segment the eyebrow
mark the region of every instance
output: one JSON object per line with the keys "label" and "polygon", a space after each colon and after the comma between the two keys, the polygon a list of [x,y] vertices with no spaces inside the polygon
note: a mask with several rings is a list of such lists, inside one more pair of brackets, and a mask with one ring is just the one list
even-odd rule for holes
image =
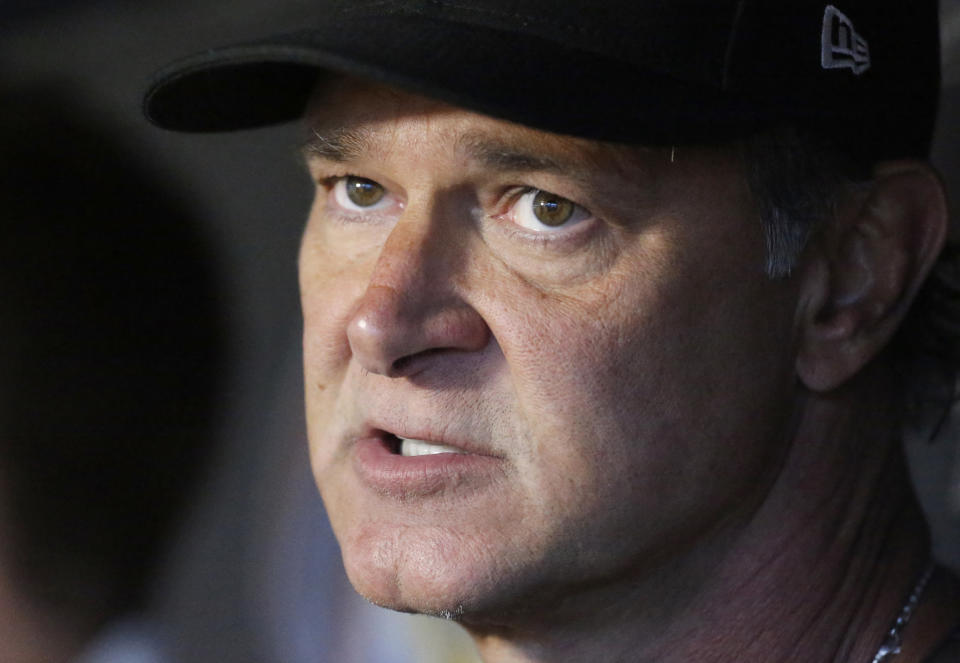
{"label": "eyebrow", "polygon": [[306,159],[317,158],[335,162],[346,162],[354,160],[369,151],[371,140],[369,132],[338,128],[322,133],[314,128],[301,147],[301,152]]}
{"label": "eyebrow", "polygon": [[[529,149],[492,137],[484,132],[468,132],[458,138],[455,149],[463,152],[469,159],[490,170],[521,173],[545,172],[568,176],[581,181],[589,181],[591,173],[595,171],[593,160],[585,155],[578,159],[566,158],[559,159],[544,155],[534,148]],[[354,129],[339,127],[326,130],[313,129],[300,149],[305,159],[317,158],[338,163],[347,163],[368,155],[374,150],[376,135],[367,129]]]}
{"label": "eyebrow", "polygon": [[468,133],[458,140],[458,148],[463,150],[469,158],[489,169],[495,170],[517,172],[532,172],[536,171],[558,173],[568,173],[572,170],[579,170],[549,157],[523,150],[485,135]]}

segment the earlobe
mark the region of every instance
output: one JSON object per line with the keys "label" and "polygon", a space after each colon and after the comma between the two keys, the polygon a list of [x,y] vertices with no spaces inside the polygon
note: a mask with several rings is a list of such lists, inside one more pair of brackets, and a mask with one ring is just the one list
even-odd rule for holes
{"label": "earlobe", "polygon": [[810,390],[825,392],[839,387],[875,358],[894,335],[941,250],[947,230],[947,209],[942,184],[930,167],[916,160],[879,163],[874,170],[874,180],[862,195],[851,197],[848,202],[824,228],[821,238],[811,249],[802,287],[798,318],[800,341],[796,363],[799,378]]}

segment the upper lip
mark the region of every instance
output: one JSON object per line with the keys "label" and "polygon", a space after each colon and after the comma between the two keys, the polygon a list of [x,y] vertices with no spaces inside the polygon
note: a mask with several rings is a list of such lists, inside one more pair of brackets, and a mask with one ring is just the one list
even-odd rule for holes
{"label": "upper lip", "polygon": [[469,438],[440,429],[435,425],[420,425],[409,422],[389,422],[373,419],[365,422],[353,438],[358,439],[391,435],[401,438],[418,440],[432,444],[454,447],[470,454],[490,456],[498,456],[489,447]]}

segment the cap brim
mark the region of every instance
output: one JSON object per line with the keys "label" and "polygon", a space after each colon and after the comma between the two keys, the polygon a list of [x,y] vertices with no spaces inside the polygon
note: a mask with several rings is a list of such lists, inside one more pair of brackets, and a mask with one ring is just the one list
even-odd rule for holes
{"label": "cap brim", "polygon": [[158,74],[145,96],[145,115],[158,126],[192,132],[246,129],[289,121],[302,115],[312,90],[327,73],[349,74],[391,85],[489,115],[553,132],[602,140],[666,144],[682,136],[688,140],[700,134],[716,138],[723,130],[752,121],[749,105],[737,104],[718,93],[537,37],[524,36],[485,27],[468,26],[420,15],[388,15],[338,18],[336,23],[259,42],[209,51],[176,63]]}

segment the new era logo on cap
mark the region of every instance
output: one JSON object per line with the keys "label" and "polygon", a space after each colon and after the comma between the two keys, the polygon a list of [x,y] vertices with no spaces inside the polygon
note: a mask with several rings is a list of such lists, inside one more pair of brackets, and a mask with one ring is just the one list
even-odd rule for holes
{"label": "new era logo on cap", "polygon": [[851,20],[834,6],[829,4],[825,11],[822,32],[822,47],[821,64],[824,69],[831,69],[850,68],[855,74],[860,75],[870,67],[870,55],[868,43],[856,31]]}

